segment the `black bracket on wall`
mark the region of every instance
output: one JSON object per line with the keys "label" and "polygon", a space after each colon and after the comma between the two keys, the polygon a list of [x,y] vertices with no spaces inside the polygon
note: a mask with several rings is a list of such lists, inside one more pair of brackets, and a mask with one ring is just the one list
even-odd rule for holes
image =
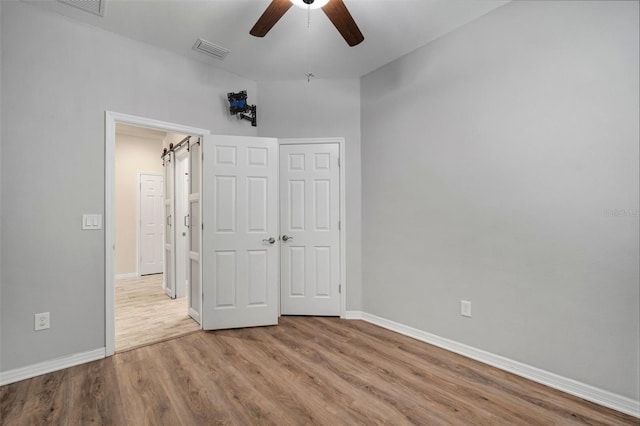
{"label": "black bracket on wall", "polygon": [[247,104],[247,92],[245,90],[235,93],[228,93],[227,96],[230,105],[229,110],[231,115],[238,115],[238,119],[244,119],[250,121],[252,126],[257,126],[257,106]]}

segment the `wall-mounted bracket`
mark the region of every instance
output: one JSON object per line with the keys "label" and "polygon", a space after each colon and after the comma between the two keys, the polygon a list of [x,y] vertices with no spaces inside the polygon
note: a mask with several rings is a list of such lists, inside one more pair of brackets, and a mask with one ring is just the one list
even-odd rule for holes
{"label": "wall-mounted bracket", "polygon": [[230,105],[229,110],[231,115],[238,115],[238,118],[250,121],[252,126],[257,126],[257,106],[247,104],[247,92],[245,90],[235,93],[228,93],[227,96]]}

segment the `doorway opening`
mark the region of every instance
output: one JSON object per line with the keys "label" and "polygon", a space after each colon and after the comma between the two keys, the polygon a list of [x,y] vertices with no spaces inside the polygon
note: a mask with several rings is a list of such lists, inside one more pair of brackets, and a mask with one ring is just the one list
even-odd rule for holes
{"label": "doorway opening", "polygon": [[[200,329],[200,324],[189,317],[189,305],[185,296],[187,280],[180,278],[180,271],[167,271],[165,262],[167,229],[166,202],[165,192],[167,180],[163,149],[184,139],[186,135],[208,135],[206,130],[116,113],[106,112],[105,141],[106,146],[105,189],[105,294],[106,298],[105,321],[105,346],[107,355],[160,341]],[[176,162],[176,181],[171,175],[171,189],[179,190],[188,184],[188,164],[177,155],[172,155],[171,159]],[[177,226],[172,234],[172,255],[180,255],[179,230]],[[177,213],[183,209],[181,201],[189,203],[184,193],[176,204]],[[167,290],[167,276],[175,276],[172,291]],[[177,224],[172,216],[171,225]]]}
{"label": "doorway opening", "polygon": [[[165,285],[164,244],[164,189],[165,185],[163,161],[160,157],[163,149],[184,139],[185,135],[124,124],[116,124],[115,157],[115,230],[116,236],[115,259],[115,351],[120,352],[198,330],[200,326],[188,316],[188,305],[185,297],[186,289],[185,269],[176,270],[176,290],[169,293]],[[175,176],[175,189],[184,187],[183,181],[188,180],[188,168],[183,168]],[[176,240],[176,256],[184,256],[184,244],[178,244],[187,235],[183,232]],[[176,210],[183,211],[187,202],[184,194],[176,197]]]}

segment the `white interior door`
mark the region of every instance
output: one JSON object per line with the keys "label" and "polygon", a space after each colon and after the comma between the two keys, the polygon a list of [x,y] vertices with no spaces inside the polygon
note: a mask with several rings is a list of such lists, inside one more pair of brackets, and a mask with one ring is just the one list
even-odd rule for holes
{"label": "white interior door", "polygon": [[205,136],[203,145],[202,192],[202,207],[204,229],[202,234],[203,286],[203,329],[234,328],[277,324],[278,318],[279,263],[277,203],[278,171],[277,140],[272,138],[221,136]]}
{"label": "white interior door", "polygon": [[196,138],[192,137],[189,141],[189,157],[188,202],[188,215],[185,221],[188,230],[187,233],[188,256],[187,267],[187,279],[189,315],[196,321],[202,324],[202,285],[201,287],[202,279],[201,258],[202,248],[202,223],[201,219],[202,215],[201,191],[202,185],[202,146],[200,138]]}
{"label": "white interior door", "polygon": [[282,244],[281,289],[281,314],[286,315],[317,315],[340,316],[340,232],[339,228],[340,210],[340,198],[339,145],[335,143],[322,144],[280,145],[280,224]]}
{"label": "white interior door", "polygon": [[140,275],[154,274],[163,272],[163,231],[164,224],[163,217],[163,175],[142,173],[139,176],[140,183],[139,188],[140,192],[139,197],[139,211],[140,215],[139,220],[139,265],[138,269]]}
{"label": "white interior door", "polygon": [[175,298],[175,249],[174,245],[175,239],[175,230],[174,226],[175,214],[174,185],[174,153],[170,151],[164,158],[164,218],[165,227],[164,232],[164,261],[163,288],[166,294],[171,298]]}

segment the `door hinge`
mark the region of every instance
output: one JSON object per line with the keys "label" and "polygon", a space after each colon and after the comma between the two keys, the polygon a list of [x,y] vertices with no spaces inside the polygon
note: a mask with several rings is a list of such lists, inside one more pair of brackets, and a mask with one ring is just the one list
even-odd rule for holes
{"label": "door hinge", "polygon": [[201,224],[201,229],[204,230],[204,223]]}
{"label": "door hinge", "polygon": [[341,294],[341,284],[339,284],[339,294]]}
{"label": "door hinge", "polygon": [[341,230],[341,221],[338,221],[338,229]]}
{"label": "door hinge", "polygon": [[338,166],[341,167],[341,160],[339,156],[338,159]]}

